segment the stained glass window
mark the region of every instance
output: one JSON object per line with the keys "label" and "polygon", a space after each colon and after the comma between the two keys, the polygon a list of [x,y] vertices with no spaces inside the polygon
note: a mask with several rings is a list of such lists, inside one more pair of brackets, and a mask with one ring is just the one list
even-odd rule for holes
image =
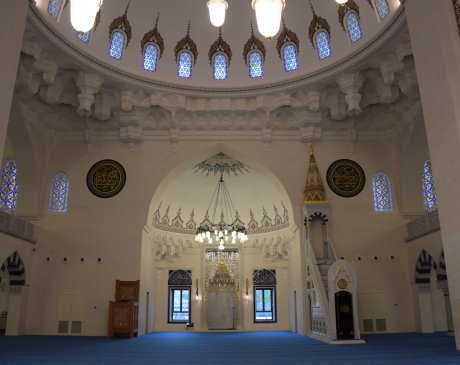
{"label": "stained glass window", "polygon": [[435,189],[434,179],[432,171],[432,167],[431,163],[428,159],[424,164],[423,173],[422,183],[424,199],[425,209],[428,213],[434,211],[438,209],[437,203],[437,199]]}
{"label": "stained glass window", "polygon": [[53,177],[50,189],[49,206],[49,212],[66,212],[67,210],[68,195],[69,189],[69,180],[68,176],[64,173],[58,173]]}
{"label": "stained glass window", "polygon": [[348,33],[351,43],[355,43],[357,41],[362,38],[362,33],[358,16],[355,11],[348,11],[346,17],[346,21]]}
{"label": "stained glass window", "polygon": [[376,212],[388,212],[393,211],[392,192],[391,181],[389,176],[382,172],[377,172],[374,176],[372,180],[373,187],[374,201],[374,208]]}
{"label": "stained glass window", "polygon": [[62,1],[63,0],[50,0],[48,4],[48,12],[52,17],[57,18],[59,15],[61,9]]}
{"label": "stained glass window", "polygon": [[192,54],[189,52],[184,50],[179,54],[178,69],[178,76],[182,78],[190,78],[192,74],[192,65],[193,61]]}
{"label": "stained glass window", "polygon": [[109,56],[116,59],[120,60],[122,58],[125,46],[125,35],[123,31],[119,29],[117,29],[113,31],[109,47]]}
{"label": "stained glass window", "polygon": [[295,70],[298,68],[297,51],[295,45],[291,43],[287,43],[283,48],[283,58],[285,70],[287,72]]}
{"label": "stained glass window", "polygon": [[249,71],[249,76],[252,78],[258,78],[263,76],[263,60],[262,55],[260,51],[255,50],[255,51],[250,52],[249,57],[248,55]]}
{"label": "stained glass window", "polygon": [[85,43],[88,43],[90,39],[91,31],[87,31],[89,32],[78,32],[76,33],[76,37],[80,40]]}
{"label": "stained glass window", "polygon": [[227,79],[227,59],[225,55],[221,53],[218,53],[214,56],[213,61],[213,75],[215,80],[223,80]]}
{"label": "stained glass window", "polygon": [[17,176],[17,170],[15,161],[12,159],[8,159],[2,164],[0,172],[0,210],[10,213],[14,213],[16,206],[18,189]]}
{"label": "stained glass window", "polygon": [[156,71],[158,56],[158,49],[155,43],[147,43],[144,48],[143,67],[144,69],[148,71],[154,72]]}
{"label": "stained glass window", "polygon": [[316,33],[315,38],[316,49],[320,60],[322,60],[331,56],[332,52],[331,53],[330,41],[328,33],[324,30],[320,30]]}
{"label": "stained glass window", "polygon": [[390,10],[389,7],[387,0],[374,0],[374,3],[378,14],[380,19],[382,20],[388,15]]}

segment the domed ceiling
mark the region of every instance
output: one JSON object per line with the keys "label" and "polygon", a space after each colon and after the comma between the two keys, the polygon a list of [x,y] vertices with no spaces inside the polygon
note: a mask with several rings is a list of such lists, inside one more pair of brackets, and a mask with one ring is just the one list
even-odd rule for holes
{"label": "domed ceiling", "polygon": [[[78,56],[88,67],[95,66],[106,74],[117,74],[126,80],[131,78],[151,86],[164,87],[172,86],[184,90],[224,90],[265,90],[275,86],[320,79],[328,74],[340,71],[343,67],[355,64],[381,44],[400,17],[401,7],[399,0],[388,0],[389,12],[381,21],[374,0],[354,0],[359,18],[363,37],[353,43],[340,23],[339,6],[334,0],[311,0],[317,15],[327,21],[330,27],[332,56],[320,60],[311,42],[308,30],[314,16],[307,0],[287,0],[283,15],[286,27],[297,35],[299,42],[298,69],[287,73],[276,47],[279,33],[271,40],[264,39],[257,30],[255,15],[249,0],[230,0],[225,22],[222,28],[222,36],[231,48],[232,54],[227,80],[214,80],[208,54],[211,46],[218,38],[219,30],[211,25],[205,1],[176,0],[164,1],[137,0],[131,2],[126,16],[132,28],[132,37],[120,61],[108,56],[109,28],[113,20],[123,14],[128,4],[127,0],[106,0],[102,6],[100,22],[87,43],[78,39],[70,23],[70,6],[63,7],[56,19],[48,13],[49,0],[37,0],[32,15],[45,34],[73,56]],[[164,40],[165,49],[155,73],[143,70],[141,40],[154,26],[158,12],[159,16],[158,29]],[[186,35],[189,19],[191,24],[190,36],[197,45],[198,56],[190,79],[178,77],[174,47]],[[251,35],[251,21],[254,22],[254,33],[263,43],[266,49],[263,77],[250,79],[243,55],[244,46]]]}

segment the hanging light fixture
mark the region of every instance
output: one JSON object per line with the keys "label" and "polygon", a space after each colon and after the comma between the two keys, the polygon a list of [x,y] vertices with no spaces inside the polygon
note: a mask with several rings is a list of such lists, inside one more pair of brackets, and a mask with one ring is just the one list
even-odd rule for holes
{"label": "hanging light fixture", "polygon": [[[197,230],[195,240],[200,243],[205,242],[209,244],[218,243],[219,250],[223,250],[226,244],[230,244],[245,243],[248,239],[247,232],[243,222],[240,220],[239,215],[234,206],[223,178],[223,173],[221,172],[219,181],[213,195],[204,219],[201,223]],[[220,209],[220,220],[216,223],[216,214]],[[212,218],[209,217],[209,212],[212,208]]]}
{"label": "hanging light fixture", "polygon": [[335,0],[338,4],[342,5],[346,3],[348,0]]}
{"label": "hanging light fixture", "polygon": [[280,27],[282,12],[286,4],[285,0],[252,0],[252,6],[256,13],[257,23],[258,29],[261,34],[268,39],[270,39],[278,33]]}
{"label": "hanging light fixture", "polygon": [[225,15],[227,7],[228,9],[228,5],[227,1],[223,0],[208,0],[207,2],[207,6],[209,10],[209,12],[210,20],[213,26],[218,27],[222,26],[225,20]]}
{"label": "hanging light fixture", "polygon": [[103,0],[71,0],[70,4],[71,22],[72,26],[76,31],[85,33],[92,29],[94,25],[95,20],[97,13],[102,5]]}

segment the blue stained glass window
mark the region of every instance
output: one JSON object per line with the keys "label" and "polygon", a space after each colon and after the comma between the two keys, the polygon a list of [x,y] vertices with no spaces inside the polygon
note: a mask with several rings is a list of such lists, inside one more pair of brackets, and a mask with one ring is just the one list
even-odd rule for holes
{"label": "blue stained glass window", "polygon": [[378,14],[380,19],[382,20],[388,15],[390,10],[389,7],[387,0],[374,0],[374,3]]}
{"label": "blue stained glass window", "polygon": [[148,71],[154,72],[156,71],[158,56],[158,49],[155,43],[147,43],[144,48],[143,68]]}
{"label": "blue stained glass window", "polygon": [[362,33],[358,16],[355,11],[349,11],[346,16],[346,21],[348,32],[349,37],[351,42],[354,43],[360,39],[361,39],[362,35]]}
{"label": "blue stained glass window", "polygon": [[61,9],[62,1],[63,0],[50,0],[48,4],[48,12],[52,17],[57,18],[59,15]]}
{"label": "blue stained glass window", "polygon": [[221,53],[219,53],[214,56],[213,61],[213,75],[215,80],[223,80],[227,79],[227,59],[225,55]]}
{"label": "blue stained glass window", "polygon": [[393,211],[392,192],[391,181],[389,176],[382,172],[377,172],[374,176],[372,180],[373,187],[374,201],[374,208],[376,212],[388,212]]}
{"label": "blue stained glass window", "polygon": [[2,164],[0,172],[0,210],[10,213],[14,213],[16,206],[18,189],[17,176],[17,170],[15,161],[12,159],[8,159]]}
{"label": "blue stained glass window", "polygon": [[295,45],[291,43],[288,43],[284,46],[283,51],[283,58],[285,70],[287,72],[295,70],[298,68],[297,51]]}
{"label": "blue stained glass window", "polygon": [[263,60],[261,52],[257,51],[252,51],[249,55],[249,76],[252,78],[259,78],[263,76]]}
{"label": "blue stained glass window", "polygon": [[109,56],[116,59],[120,60],[122,58],[125,46],[125,35],[123,31],[119,29],[117,29],[113,31],[109,47]]}
{"label": "blue stained glass window", "polygon": [[68,176],[64,173],[58,173],[53,177],[51,185],[49,201],[49,212],[67,212],[67,207],[69,188],[69,180]]}
{"label": "blue stained glass window", "polygon": [[428,159],[424,164],[423,172],[422,185],[424,197],[425,209],[428,213],[434,211],[438,209],[437,203],[437,199],[435,189],[434,176],[433,178],[432,167],[431,163]]}
{"label": "blue stained glass window", "polygon": [[76,33],[76,37],[80,40],[85,43],[88,43],[90,39],[91,31],[87,31],[89,32],[78,32]]}
{"label": "blue stained glass window", "polygon": [[178,69],[178,76],[182,78],[190,78],[192,74],[192,63],[193,61],[191,53],[187,51],[183,51],[179,54]]}
{"label": "blue stained glass window", "polygon": [[322,60],[331,56],[332,52],[331,50],[329,37],[328,33],[324,30],[320,30],[316,33],[315,38],[316,49],[320,60]]}

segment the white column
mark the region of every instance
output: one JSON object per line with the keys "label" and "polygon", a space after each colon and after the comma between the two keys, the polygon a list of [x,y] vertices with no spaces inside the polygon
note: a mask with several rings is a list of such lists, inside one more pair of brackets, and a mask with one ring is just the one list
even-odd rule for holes
{"label": "white column", "polygon": [[0,14],[0,46],[1,54],[0,81],[0,161],[3,154],[7,132],[11,105],[19,60],[29,3],[29,0],[14,0],[3,4],[3,8]]}
{"label": "white column", "polygon": [[[438,199],[442,238],[446,261],[449,288],[455,333],[460,335],[460,269],[458,264],[460,260],[460,231],[458,223],[460,219],[460,190],[458,186],[460,179],[460,39],[453,8],[452,0],[407,0],[405,4],[407,17],[421,96],[431,160],[432,161]],[[456,335],[456,348],[460,350],[460,336]]]}

